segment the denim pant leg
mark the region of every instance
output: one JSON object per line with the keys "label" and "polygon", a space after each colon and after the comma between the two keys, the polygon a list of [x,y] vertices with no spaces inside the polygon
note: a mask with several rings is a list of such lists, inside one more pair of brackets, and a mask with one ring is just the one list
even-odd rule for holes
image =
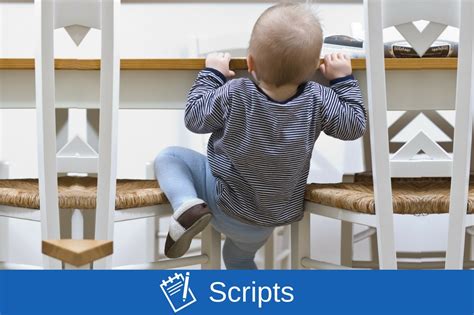
{"label": "denim pant leg", "polygon": [[155,160],[155,173],[162,189],[170,201],[173,209],[177,209],[181,204],[192,199],[201,198],[207,203],[213,214],[212,224],[216,229],[227,237],[224,245],[223,256],[227,269],[256,269],[254,258],[257,251],[266,241],[272,232],[274,228],[256,226],[244,223],[224,213],[217,205],[216,180],[213,176],[206,156],[192,150],[180,147],[169,147],[161,152]]}
{"label": "denim pant leg", "polygon": [[207,166],[207,174],[208,197],[209,195],[208,204],[213,212],[213,217],[212,224],[215,229],[226,236],[226,238],[223,249],[223,258],[227,269],[258,269],[254,261],[255,255],[258,249],[262,247],[273,232],[274,227],[265,227],[244,223],[226,214],[217,206],[216,180],[212,174],[208,163]]}
{"label": "denim pant leg", "polygon": [[206,186],[208,173],[206,171],[207,157],[195,151],[181,147],[168,147],[159,153],[154,162],[155,174],[159,182],[161,188],[166,195],[174,210],[178,209],[183,203],[198,198],[202,199],[208,203],[207,197]]}

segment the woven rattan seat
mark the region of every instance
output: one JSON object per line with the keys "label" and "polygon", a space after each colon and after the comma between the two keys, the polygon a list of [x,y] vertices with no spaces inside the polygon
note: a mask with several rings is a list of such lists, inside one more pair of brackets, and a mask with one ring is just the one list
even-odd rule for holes
{"label": "woven rattan seat", "polygon": [[[137,208],[168,203],[167,199],[155,180],[135,180],[121,179],[117,181],[116,210],[122,209]],[[66,177],[59,177],[58,181],[59,187],[59,207],[63,209],[96,209],[97,178],[91,177],[76,177],[68,176]],[[39,209],[39,200],[38,179],[9,179],[7,180],[0,180],[0,205],[34,209]]]}
{"label": "woven rattan seat", "polygon": [[[418,179],[392,179],[393,207],[396,214],[435,214],[448,213],[449,207],[450,178],[420,178]],[[360,213],[375,214],[375,205],[373,188],[373,184],[371,178],[367,176],[356,177],[355,183],[325,184],[311,184],[307,186],[305,194],[305,200],[324,205],[356,212]],[[474,183],[471,182],[469,190],[468,213],[473,213],[474,193]]]}

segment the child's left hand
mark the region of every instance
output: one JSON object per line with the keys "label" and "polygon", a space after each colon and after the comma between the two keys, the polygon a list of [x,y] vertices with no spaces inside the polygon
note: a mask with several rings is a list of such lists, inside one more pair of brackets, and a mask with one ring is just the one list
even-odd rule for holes
{"label": "child's left hand", "polygon": [[235,72],[231,70],[230,71],[229,65],[231,57],[232,56],[228,53],[212,53],[207,56],[206,61],[206,67],[215,69],[222,73],[226,78],[231,78],[231,77],[235,76]]}
{"label": "child's left hand", "polygon": [[344,77],[352,74],[352,67],[350,57],[342,53],[335,53],[324,56],[324,63],[320,65],[319,69],[324,76],[328,80],[332,80]]}

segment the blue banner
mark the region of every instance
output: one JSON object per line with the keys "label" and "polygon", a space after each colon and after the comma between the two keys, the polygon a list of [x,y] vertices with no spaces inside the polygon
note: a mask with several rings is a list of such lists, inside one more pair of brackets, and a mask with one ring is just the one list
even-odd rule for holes
{"label": "blue banner", "polygon": [[69,314],[131,314],[135,315],[168,314],[220,314],[224,315],[271,314],[378,314],[425,314],[474,315],[474,271],[222,271],[173,270],[169,271],[0,271],[0,315]]}

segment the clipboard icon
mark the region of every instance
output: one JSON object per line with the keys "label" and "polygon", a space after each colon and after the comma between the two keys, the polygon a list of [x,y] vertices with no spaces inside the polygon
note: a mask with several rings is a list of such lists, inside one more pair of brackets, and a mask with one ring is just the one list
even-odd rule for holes
{"label": "clipboard icon", "polygon": [[196,299],[192,291],[189,287],[189,272],[186,272],[186,275],[175,273],[173,277],[168,277],[168,280],[163,280],[160,286],[168,302],[175,313],[176,313],[192,304],[196,302]]}

